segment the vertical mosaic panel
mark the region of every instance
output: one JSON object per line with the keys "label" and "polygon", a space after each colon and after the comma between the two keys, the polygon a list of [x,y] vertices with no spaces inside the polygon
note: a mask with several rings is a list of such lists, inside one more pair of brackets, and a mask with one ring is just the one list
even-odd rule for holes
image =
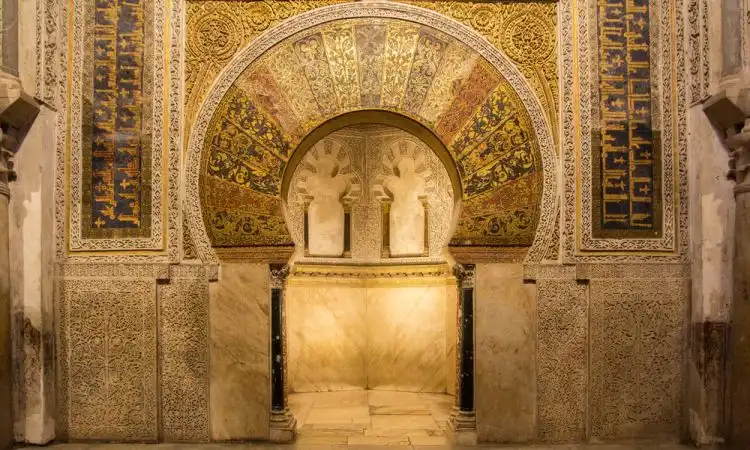
{"label": "vertical mosaic panel", "polygon": [[655,238],[661,236],[661,175],[659,135],[652,127],[652,102],[649,5],[649,0],[597,0],[599,82],[598,86],[599,102],[594,107],[600,119],[600,131],[594,131],[593,184],[594,193],[593,212],[593,233],[595,238]]}
{"label": "vertical mosaic panel", "polygon": [[83,238],[114,238],[149,237],[151,233],[151,90],[150,49],[154,2],[143,0],[95,0],[87,7],[83,78],[82,144],[83,158],[81,229]]}

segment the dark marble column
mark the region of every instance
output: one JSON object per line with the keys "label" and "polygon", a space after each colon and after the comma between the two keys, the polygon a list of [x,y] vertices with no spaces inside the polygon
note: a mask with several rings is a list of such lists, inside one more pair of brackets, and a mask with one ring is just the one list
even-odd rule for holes
{"label": "dark marble column", "polygon": [[471,264],[457,264],[454,268],[454,275],[457,279],[458,291],[457,326],[457,367],[455,404],[450,419],[450,428],[453,441],[458,444],[476,444],[477,437],[476,430],[476,416],[474,408],[474,298],[475,286],[475,266]]}
{"label": "dark marble column", "polygon": [[730,356],[729,360],[730,370],[730,388],[729,399],[731,411],[729,439],[730,449],[750,449],[750,236],[750,119],[746,119],[744,128],[738,133],[728,132],[726,143],[731,150],[728,177],[736,182],[734,190],[735,200],[735,224],[733,270],[732,324],[730,334]]}
{"label": "dark marble column", "polygon": [[289,266],[273,264],[270,267],[270,280],[271,302],[270,308],[271,334],[271,396],[272,404],[270,420],[270,440],[274,442],[290,442],[294,440],[295,434],[296,420],[289,410],[287,404],[287,389],[286,332],[284,297],[285,281],[289,273]]}

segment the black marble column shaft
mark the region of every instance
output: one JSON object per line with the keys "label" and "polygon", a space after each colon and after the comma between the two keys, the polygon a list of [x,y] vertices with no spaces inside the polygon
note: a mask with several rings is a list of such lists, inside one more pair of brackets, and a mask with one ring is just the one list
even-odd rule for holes
{"label": "black marble column shaft", "polygon": [[284,265],[270,265],[271,289],[270,311],[271,333],[271,364],[272,412],[282,412],[286,410],[285,374],[285,360],[286,356],[283,315],[284,307],[284,282],[288,272],[288,267]]}
{"label": "black marble column shaft", "polygon": [[459,407],[462,412],[474,412],[474,328],[473,321],[474,287],[461,287],[459,296],[461,316],[459,333],[461,333],[460,362],[459,397]]}

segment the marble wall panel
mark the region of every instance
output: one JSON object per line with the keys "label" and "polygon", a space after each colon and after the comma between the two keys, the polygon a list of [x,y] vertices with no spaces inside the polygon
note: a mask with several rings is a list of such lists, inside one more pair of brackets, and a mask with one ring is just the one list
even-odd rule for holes
{"label": "marble wall panel", "polygon": [[523,268],[521,264],[477,264],[476,269],[475,312],[475,403],[478,440],[482,442],[525,442],[535,438],[536,397],[537,393],[535,361],[536,355],[535,342],[536,338],[535,319],[535,285],[523,283]]}
{"label": "marble wall panel", "polygon": [[286,296],[289,392],[311,392],[362,389],[367,387],[365,352],[367,342],[366,299],[364,287],[349,283],[309,284],[300,282],[292,276],[289,281]]}
{"label": "marble wall panel", "polygon": [[457,355],[456,351],[458,322],[457,323],[458,291],[456,285],[446,285],[445,318],[446,342],[446,391],[448,394],[455,395],[456,388],[457,364]]}
{"label": "marble wall panel", "polygon": [[157,337],[156,284],[154,279],[120,278],[59,279],[56,284],[58,356],[57,388],[58,440],[117,440],[152,441],[157,439]]}
{"label": "marble wall panel", "polygon": [[54,154],[44,150],[55,144],[55,112],[43,106],[14,158],[14,169],[17,173],[17,180],[10,184],[9,223],[8,241],[10,250],[11,306],[12,321],[15,436],[16,441],[42,445],[53,439],[55,431],[54,386],[53,271],[54,241],[51,237],[54,233]]}
{"label": "marble wall panel", "polygon": [[265,439],[269,437],[270,385],[269,341],[270,337],[269,307],[270,295],[268,285],[268,266],[263,264],[222,264],[219,282],[209,284],[210,352],[210,416],[211,438],[217,440]]}
{"label": "marble wall panel", "polygon": [[590,346],[591,356],[590,379],[590,432],[592,438],[676,438],[680,432],[683,382],[684,347],[686,343],[685,327],[689,297],[689,282],[684,279],[635,279],[591,279],[590,284]]}
{"label": "marble wall panel", "polygon": [[366,355],[368,388],[373,389],[419,392],[446,392],[446,360],[445,356],[446,328],[445,286],[386,286],[371,286],[367,290],[367,350]]}
{"label": "marble wall panel", "polygon": [[161,438],[166,441],[206,441],[210,439],[209,430],[209,306],[208,283],[207,279],[173,278],[169,284],[159,285],[159,335],[161,423]]}
{"label": "marble wall panel", "polygon": [[696,105],[688,111],[688,161],[690,194],[689,202],[691,301],[691,327],[687,377],[688,393],[689,434],[692,441],[697,444],[710,444],[725,435],[728,416],[726,397],[727,378],[725,371],[729,332],[730,308],[732,301],[732,263],[734,239],[735,205],[733,190],[733,182],[725,177],[729,155],[703,109],[703,105]]}
{"label": "marble wall panel", "polygon": [[556,279],[552,280],[540,279],[537,283],[537,388],[538,439],[545,442],[583,442],[586,437],[588,363],[588,304],[587,287],[573,279]]}

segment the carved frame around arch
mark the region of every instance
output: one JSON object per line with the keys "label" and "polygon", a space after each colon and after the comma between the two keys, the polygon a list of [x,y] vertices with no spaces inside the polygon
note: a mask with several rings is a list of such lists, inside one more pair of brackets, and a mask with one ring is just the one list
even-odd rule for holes
{"label": "carved frame around arch", "polygon": [[230,86],[245,69],[272,47],[302,30],[324,23],[343,19],[374,17],[406,20],[437,29],[455,38],[482,56],[503,75],[519,96],[531,119],[540,150],[543,169],[542,203],[540,207],[540,218],[532,245],[526,257],[527,262],[541,261],[550,244],[559,211],[559,169],[551,128],[540,102],[518,69],[505,54],[472,29],[438,13],[410,5],[394,3],[350,3],[323,7],[296,16],[267,31],[239,53],[229,65],[223,70],[200,109],[191,134],[186,159],[184,176],[185,212],[198,257],[206,263],[218,262],[218,258],[210,242],[203,219],[199,185],[201,156],[209,122]]}

